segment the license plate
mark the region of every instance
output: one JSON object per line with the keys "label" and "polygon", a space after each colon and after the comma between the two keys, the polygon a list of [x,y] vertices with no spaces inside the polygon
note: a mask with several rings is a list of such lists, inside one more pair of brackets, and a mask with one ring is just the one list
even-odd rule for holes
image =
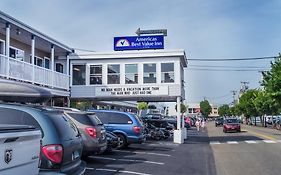
{"label": "license plate", "polygon": [[74,160],[78,158],[79,158],[79,152],[78,151],[74,151],[72,155],[72,160]]}

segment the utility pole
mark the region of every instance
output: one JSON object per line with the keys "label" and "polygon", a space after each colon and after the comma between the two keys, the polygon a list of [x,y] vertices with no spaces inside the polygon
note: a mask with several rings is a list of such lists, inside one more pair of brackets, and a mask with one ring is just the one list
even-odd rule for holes
{"label": "utility pole", "polygon": [[236,102],[235,97],[235,96],[237,92],[238,91],[232,90],[231,93],[232,91],[233,99],[233,106],[234,106]]}

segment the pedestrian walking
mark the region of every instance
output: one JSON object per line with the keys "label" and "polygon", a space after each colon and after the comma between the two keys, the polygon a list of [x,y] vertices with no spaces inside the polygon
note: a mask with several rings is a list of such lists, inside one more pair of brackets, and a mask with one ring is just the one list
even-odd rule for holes
{"label": "pedestrian walking", "polygon": [[206,123],[204,119],[203,118],[201,125],[202,131],[205,131],[205,127]]}
{"label": "pedestrian walking", "polygon": [[195,123],[198,133],[200,130],[200,121],[198,120],[197,119]]}

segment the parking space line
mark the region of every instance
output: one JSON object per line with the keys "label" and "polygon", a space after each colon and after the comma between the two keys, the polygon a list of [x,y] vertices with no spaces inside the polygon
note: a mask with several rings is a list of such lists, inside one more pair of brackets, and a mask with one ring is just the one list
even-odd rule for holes
{"label": "parking space line", "polygon": [[211,141],[210,143],[211,145],[215,145],[222,144],[220,142],[216,141]]}
{"label": "parking space line", "polygon": [[112,169],[98,168],[94,168],[88,167],[86,168],[87,170],[100,171],[114,172],[123,173],[131,174],[142,175],[150,175],[152,174],[138,172],[123,170]]}
{"label": "parking space line", "polygon": [[150,175],[152,174],[142,173],[130,171],[121,170],[118,172],[131,174],[142,175]]}
{"label": "parking space line", "polygon": [[245,142],[249,144],[254,144],[259,143],[257,141],[253,140],[246,140]]}
{"label": "parking space line", "polygon": [[278,143],[276,141],[270,140],[263,140],[263,142],[268,143]]}
{"label": "parking space line", "polygon": [[169,157],[172,156],[168,154],[156,153],[148,152],[134,151],[119,150],[115,150],[114,152],[128,153],[143,154],[153,155],[160,156],[164,156]]}
{"label": "parking space line", "polygon": [[238,142],[236,141],[227,141],[227,144],[238,144]]}
{"label": "parking space line", "polygon": [[160,162],[149,161],[143,160],[129,159],[125,159],[111,158],[107,157],[95,156],[90,156],[91,158],[96,159],[110,160],[117,161],[132,162],[147,163],[151,164],[164,165],[164,163]]}

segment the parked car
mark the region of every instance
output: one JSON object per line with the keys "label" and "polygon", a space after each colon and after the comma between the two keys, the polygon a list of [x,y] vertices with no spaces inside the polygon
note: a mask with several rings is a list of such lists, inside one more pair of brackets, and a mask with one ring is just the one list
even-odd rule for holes
{"label": "parked car", "polygon": [[9,175],[22,174],[24,171],[24,174],[35,175],[39,173],[39,169],[38,167],[40,155],[40,145],[41,135],[41,131],[32,126],[22,125],[8,125],[1,121],[2,115],[0,118],[0,150],[1,154],[0,167],[0,174],[5,175]]}
{"label": "parked car", "polygon": [[241,128],[240,124],[237,119],[230,118],[232,119],[225,119],[224,121],[223,128],[223,132],[229,132],[229,131],[233,132],[233,131],[237,132],[241,132]]}
{"label": "parked car", "polygon": [[102,122],[105,126],[106,130],[112,132],[117,135],[120,140],[120,144],[119,144],[118,148],[123,148],[133,143],[142,143],[145,139],[145,137],[142,123],[138,117],[135,114],[124,112],[109,110],[93,110],[91,111],[95,112],[98,117]]}
{"label": "parked car", "polygon": [[220,118],[216,118],[215,121],[215,126],[217,127],[218,126],[222,126],[223,125],[223,121],[224,121],[223,117],[218,117]]}
{"label": "parked car", "polygon": [[62,108],[62,109],[72,120],[75,124],[79,130],[81,134],[83,142],[83,156],[86,156],[94,154],[100,154],[104,152],[106,150],[107,146],[106,132],[105,128],[102,123],[97,117],[94,113],[88,113],[80,111],[75,109],[67,108]]}
{"label": "parked car", "polygon": [[81,136],[77,128],[70,118],[61,111],[40,106],[34,106],[18,104],[0,104],[0,117],[1,123],[14,124],[32,125],[36,128],[41,130],[42,135],[42,139],[40,165],[40,175],[48,174],[69,175],[80,175],[84,173],[86,165],[85,162],[81,161],[82,149],[83,148]]}

